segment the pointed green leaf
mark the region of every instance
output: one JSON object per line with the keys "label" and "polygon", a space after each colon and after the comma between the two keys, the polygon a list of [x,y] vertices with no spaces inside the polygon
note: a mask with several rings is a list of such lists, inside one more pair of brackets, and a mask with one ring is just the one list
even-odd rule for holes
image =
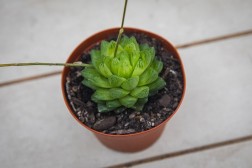
{"label": "pointed green leaf", "polygon": [[146,102],[147,104],[148,100],[148,97],[144,97],[146,98],[142,98],[138,99],[136,103],[133,108],[134,109],[138,111],[141,111],[143,108]]}
{"label": "pointed green leaf", "polygon": [[136,65],[134,71],[133,69],[132,77],[141,75],[144,71],[146,69],[144,68],[145,66],[143,61],[140,57]]}
{"label": "pointed green leaf", "polygon": [[155,51],[154,47],[150,47],[147,45],[143,45],[141,48],[141,57],[146,64],[152,63],[150,62],[153,61],[153,60],[155,56]]}
{"label": "pointed green leaf", "polygon": [[109,88],[110,95],[112,99],[110,100],[121,98],[127,95],[128,93],[129,95],[129,91],[123,90],[125,89],[117,88],[111,88],[110,90]]}
{"label": "pointed green leaf", "polygon": [[116,45],[116,42],[115,41],[111,41],[109,42],[103,41],[101,44],[101,54],[104,56],[112,58],[114,57],[114,53]]}
{"label": "pointed green leaf", "polygon": [[99,104],[105,104],[105,101],[98,99],[94,96],[94,93],[91,97],[91,100],[96,103]]}
{"label": "pointed green leaf", "polygon": [[103,113],[108,112],[113,110],[113,109],[108,107],[104,104],[98,104],[97,108],[98,106],[98,112]]}
{"label": "pointed green leaf", "polygon": [[120,45],[124,48],[128,43],[129,45],[130,40],[129,37],[128,37],[124,35],[123,36],[120,41]]}
{"label": "pointed green leaf", "polygon": [[132,49],[139,51],[140,49],[139,50],[139,45],[136,40],[134,36],[130,37],[130,38],[126,36],[123,36],[120,42],[120,44],[125,50],[127,48],[130,43],[130,45],[133,44]]}
{"label": "pointed green leaf", "polygon": [[150,84],[148,86],[150,90],[150,94],[152,95],[158,91],[159,90],[163,88],[164,86],[165,88],[166,83],[160,76],[157,80]]}
{"label": "pointed green leaf", "polygon": [[150,52],[154,57],[155,55],[155,51],[154,47],[151,47],[147,44],[144,44],[140,45],[140,50],[145,52],[146,51]]}
{"label": "pointed green leaf", "polygon": [[140,47],[137,41],[136,42],[136,38],[133,36],[131,37],[130,38],[130,42],[134,44],[135,45],[135,49],[136,51],[140,51]]}
{"label": "pointed green leaf", "polygon": [[160,61],[156,59],[154,59],[151,65],[152,68],[155,69],[158,74],[160,73],[163,68],[163,63]]}
{"label": "pointed green leaf", "polygon": [[137,111],[142,111],[144,106],[145,105],[134,105],[132,108]]}
{"label": "pointed green leaf", "polygon": [[103,88],[111,88],[110,84],[109,83],[108,79],[107,79],[103,77],[93,77],[93,79],[89,79],[95,86]]}
{"label": "pointed green leaf", "polygon": [[[117,51],[117,55],[115,57],[119,56],[118,55],[119,53],[120,55],[120,53],[125,51],[123,47],[119,44],[118,47]],[[114,54],[114,53],[113,52],[113,54]]]}
{"label": "pointed green leaf", "polygon": [[132,70],[133,69],[131,65],[123,62],[120,63],[120,68],[118,70],[118,76],[124,77],[125,78],[129,78],[131,76]]}
{"label": "pointed green leaf", "polygon": [[122,83],[121,87],[126,90],[130,90],[129,91],[133,89],[137,86],[139,81],[139,77],[137,76],[129,78],[127,80]]}
{"label": "pointed green leaf", "polygon": [[118,72],[118,76],[120,76],[126,78],[130,77],[132,72],[132,67],[129,59],[128,54],[126,51],[122,51],[124,52],[120,52],[117,56],[119,61],[118,67],[119,65]]}
{"label": "pointed green leaf", "polygon": [[129,56],[131,65],[134,67],[136,66],[137,62],[140,57],[140,51],[139,46],[135,38],[136,37],[131,36],[133,37],[131,37],[128,39],[128,43],[124,45],[125,52],[126,51],[127,51]]}
{"label": "pointed green leaf", "polygon": [[133,67],[134,69],[140,57],[140,51],[134,51],[129,54],[131,64]]}
{"label": "pointed green leaf", "polygon": [[132,90],[130,94],[132,96],[138,98],[144,98],[148,96],[149,92],[149,87],[145,86],[140,86],[142,87],[138,87]]}
{"label": "pointed green leaf", "polygon": [[139,46],[141,51],[146,50],[148,50],[150,48],[148,44],[142,44]]}
{"label": "pointed green leaf", "polygon": [[97,100],[95,101],[99,100],[108,101],[106,100],[111,100],[116,99],[112,97],[110,91],[111,93],[110,89],[99,89],[97,90],[96,90],[94,94],[92,96],[92,100]]}
{"label": "pointed green leaf", "polygon": [[135,104],[139,105],[143,105],[148,102],[148,97],[144,97],[146,98],[142,98],[138,99],[137,103]]}
{"label": "pointed green leaf", "polygon": [[136,47],[134,43],[130,43],[128,44],[124,47],[125,51],[128,51],[126,52],[130,53],[137,50],[137,45]]}
{"label": "pointed green leaf", "polygon": [[[104,56],[108,56],[110,58],[114,58],[114,54],[116,46],[116,42],[112,40],[113,41],[110,41],[107,47],[106,55]],[[123,47],[119,44],[117,50],[117,55],[116,56],[121,52],[123,51]]]}
{"label": "pointed green leaf", "polygon": [[120,67],[120,62],[118,58],[113,58],[111,62],[111,70],[113,74],[118,76],[118,72]]}
{"label": "pointed green leaf", "polygon": [[86,79],[85,78],[82,82],[82,84],[94,90],[96,90],[100,87],[95,86],[90,80]]}
{"label": "pointed green leaf", "polygon": [[150,67],[140,75],[139,80],[138,86],[141,86],[149,84],[156,80],[158,77],[158,73],[152,68]]}
{"label": "pointed green leaf", "polygon": [[137,102],[137,98],[133,97],[129,95],[126,96],[120,99],[119,100],[122,105],[128,108],[129,108],[133,107],[136,102]]}
{"label": "pointed green leaf", "polygon": [[109,82],[112,87],[117,87],[121,86],[121,85],[125,80],[126,82],[126,79],[122,77],[120,77],[116,75],[111,75],[108,79]]}
{"label": "pointed green leaf", "polygon": [[140,58],[139,58],[137,63],[134,68],[132,75],[133,76],[138,76],[140,75],[148,68],[152,61],[155,55],[155,51],[153,47],[149,47],[148,45],[141,45],[140,48],[141,52],[140,53]]}
{"label": "pointed green leaf", "polygon": [[112,73],[105,63],[101,63],[99,66],[99,70],[102,75],[107,78],[111,76],[112,74]]}
{"label": "pointed green leaf", "polygon": [[97,77],[101,75],[99,73],[96,69],[87,67],[86,69],[85,67],[85,69],[81,71],[82,76],[87,79],[90,79],[94,77],[94,76],[98,76]]}
{"label": "pointed green leaf", "polygon": [[106,66],[110,69],[111,68],[111,64],[112,58],[106,57],[103,58],[103,63],[107,65]]}
{"label": "pointed green leaf", "polygon": [[98,70],[99,69],[99,65],[102,63],[103,59],[103,58],[100,51],[98,50],[93,50],[90,52],[91,56],[91,61],[93,66]]}
{"label": "pointed green leaf", "polygon": [[142,51],[141,50],[140,55],[144,63],[145,67],[148,67],[152,61],[155,55],[154,49],[152,48],[148,48],[150,49]]}
{"label": "pointed green leaf", "polygon": [[107,101],[106,104],[107,107],[111,109],[115,109],[121,106],[121,103],[117,100],[110,100],[112,101]]}
{"label": "pointed green leaf", "polygon": [[105,56],[109,56],[108,50],[109,46],[109,42],[104,40],[101,42],[101,48],[100,46],[101,50],[101,55]]}
{"label": "pointed green leaf", "polygon": [[95,86],[105,88],[111,88],[110,84],[109,83],[108,79],[100,75],[98,71],[96,69],[92,68],[86,68],[81,72],[83,77],[89,80],[89,83],[93,83]]}

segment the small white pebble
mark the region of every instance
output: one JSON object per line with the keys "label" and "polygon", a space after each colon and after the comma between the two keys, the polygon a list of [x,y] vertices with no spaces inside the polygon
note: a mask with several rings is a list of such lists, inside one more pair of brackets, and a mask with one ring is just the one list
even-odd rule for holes
{"label": "small white pebble", "polygon": [[76,92],[78,91],[78,86],[73,86],[72,89],[75,93]]}
{"label": "small white pebble", "polygon": [[175,75],[176,75],[176,72],[175,71],[170,69],[170,72]]}
{"label": "small white pebble", "polygon": [[70,84],[70,77],[68,77],[66,79],[68,84],[69,82]]}
{"label": "small white pebble", "polygon": [[140,119],[140,122],[145,122],[145,120],[142,116]]}
{"label": "small white pebble", "polygon": [[78,111],[77,114],[79,116],[81,116],[81,111]]}
{"label": "small white pebble", "polygon": [[124,127],[125,126],[126,128],[129,124],[129,123],[130,122],[125,123]]}
{"label": "small white pebble", "polygon": [[135,117],[135,113],[133,113],[129,115],[129,119],[133,119]]}
{"label": "small white pebble", "polygon": [[77,71],[76,74],[77,77],[80,77],[81,76],[81,72],[79,71]]}

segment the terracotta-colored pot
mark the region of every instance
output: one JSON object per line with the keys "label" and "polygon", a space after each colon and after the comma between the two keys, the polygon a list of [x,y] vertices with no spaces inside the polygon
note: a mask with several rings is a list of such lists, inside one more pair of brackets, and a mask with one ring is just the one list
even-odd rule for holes
{"label": "terracotta-colored pot", "polygon": [[[103,144],[112,149],[124,152],[134,152],[142,150],[148,147],[154,143],[158,139],[162,133],[166,124],[178,110],[181,104],[185,94],[186,82],[184,68],[182,62],[178,53],[174,46],[169,42],[160,36],[150,32],[138,29],[132,28],[124,28],[124,32],[129,33],[137,32],[141,32],[162,42],[162,44],[180,61],[183,77],[183,84],[184,82],[183,90],[183,94],[178,106],[172,115],[163,122],[157,126],[148,130],[138,133],[129,134],[125,135],[112,135],[99,132],[90,128],[81,122],[76,116],[67,98],[67,94],[65,89],[66,77],[69,71],[69,67],[64,67],[62,75],[62,83],[61,81],[63,95],[65,103],[71,114],[81,125],[95,134],[95,135]],[[95,34],[83,41],[72,53],[66,62],[68,63],[76,62],[83,52],[88,50],[100,41],[105,40],[112,36],[117,36],[118,32],[119,32],[119,28],[113,28],[106,30],[102,31]]]}

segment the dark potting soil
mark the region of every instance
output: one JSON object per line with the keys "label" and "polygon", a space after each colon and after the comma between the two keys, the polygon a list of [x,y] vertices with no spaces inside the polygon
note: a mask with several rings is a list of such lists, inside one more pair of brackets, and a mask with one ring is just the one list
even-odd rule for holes
{"label": "dark potting soil", "polygon": [[[145,105],[142,111],[136,111],[132,109],[127,109],[119,113],[112,112],[104,113],[98,113],[96,103],[91,101],[91,95],[93,94],[93,90],[85,86],[81,83],[83,79],[81,72],[83,68],[77,67],[71,67],[67,78],[66,89],[68,96],[69,103],[70,103],[75,114],[82,123],[95,130],[109,134],[129,134],[144,131],[152,128],[158,125],[168,118],[174,111],[177,107],[182,97],[183,87],[183,80],[181,67],[179,62],[167,49],[163,47],[162,43],[142,33],[126,33],[127,36],[134,36],[140,44],[146,43],[150,46],[154,47],[156,51],[156,56],[163,61],[164,67],[160,74],[166,81],[166,86],[155,95],[150,97],[148,101]],[[90,56],[89,51],[82,53],[79,60],[86,63],[90,63]],[[112,37],[108,40],[116,40],[116,37]],[[93,48],[99,48],[99,44],[98,44]]]}

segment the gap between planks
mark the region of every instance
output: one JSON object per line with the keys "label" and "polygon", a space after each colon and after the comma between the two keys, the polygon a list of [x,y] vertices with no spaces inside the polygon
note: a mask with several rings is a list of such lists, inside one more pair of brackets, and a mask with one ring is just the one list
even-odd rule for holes
{"label": "gap between planks", "polygon": [[173,152],[155,156],[137,160],[125,163],[114,165],[107,167],[108,168],[123,168],[130,167],[142,164],[144,164],[155,161],[160,161],[160,160],[172,158],[184,155],[190,154],[207,150],[213,149],[235,144],[244,142],[248,141],[252,141],[252,135],[250,135],[248,136],[240,137],[235,139],[225,140],[227,141],[218,142],[201,146],[196,147],[178,151]]}
{"label": "gap between planks", "polygon": [[38,79],[45,78],[52,76],[58,75],[61,74],[62,71],[55,71],[51,72],[38,75],[30,76],[31,77],[26,77],[18,79],[8,81],[0,83],[0,87],[9,86],[15,84],[21,83],[34,80]]}
{"label": "gap between planks", "polygon": [[[221,36],[210,38],[205,39],[191,42],[183,44],[176,45],[177,50],[178,49],[182,49],[191,47],[205,44],[220,41],[235,38],[248,35],[252,35],[252,29],[240,32],[238,32]],[[48,73],[47,73],[23,78],[12,80],[0,83],[0,87],[10,86],[11,85],[25,82],[38,79],[44,78],[52,76],[61,74],[61,71],[56,71]]]}
{"label": "gap between planks", "polygon": [[220,36],[205,39],[196,41],[183,44],[177,45],[176,44],[176,48],[181,49],[182,49],[195,46],[200,45],[201,45],[214,42],[230,39],[239,37],[243,36],[250,35],[252,34],[252,29],[250,30],[239,32],[234,33]]}

